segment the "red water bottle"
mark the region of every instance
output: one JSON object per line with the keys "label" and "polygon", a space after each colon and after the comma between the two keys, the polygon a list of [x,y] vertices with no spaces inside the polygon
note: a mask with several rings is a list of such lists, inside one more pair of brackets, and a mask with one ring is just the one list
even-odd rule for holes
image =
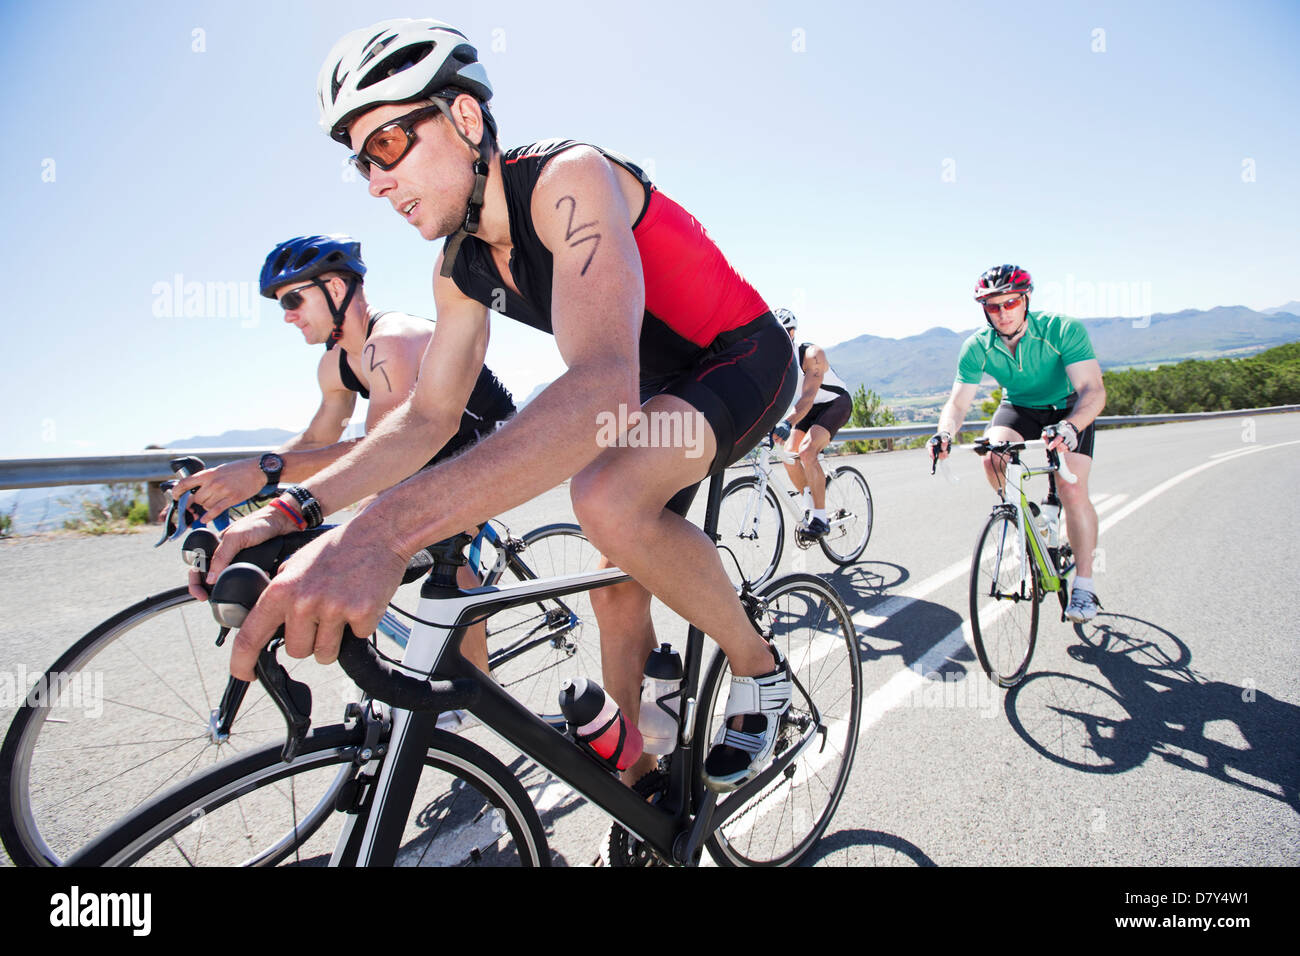
{"label": "red water bottle", "polygon": [[559,705],[574,739],[612,769],[625,770],[639,758],[644,750],[642,736],[636,725],[626,720],[616,702],[595,682],[582,676],[565,682],[559,694]]}

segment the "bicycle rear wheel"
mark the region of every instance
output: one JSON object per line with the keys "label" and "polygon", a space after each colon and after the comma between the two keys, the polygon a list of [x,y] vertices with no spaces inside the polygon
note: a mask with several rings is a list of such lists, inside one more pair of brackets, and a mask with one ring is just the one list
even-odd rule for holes
{"label": "bicycle rear wheel", "polygon": [[[599,634],[589,595],[585,591],[501,611],[487,621],[489,658],[492,674],[516,699],[547,722],[561,724],[565,721],[558,707],[559,691],[566,681],[579,675],[602,681],[602,665]],[[508,558],[503,584],[596,571],[601,556],[575,523],[561,523],[541,527],[523,535],[524,551]]]}
{"label": "bicycle rear wheel", "polygon": [[[182,586],[146,598],[105,621],[72,645],[46,672],[15,715],[0,751],[0,837],[18,865],[57,865],[120,815],[196,772],[267,743],[282,744],[286,731],[281,715],[256,682],[248,687],[229,737],[217,742],[209,722],[229,683],[229,649],[213,646],[219,629],[208,606],[191,598]],[[338,668],[324,668],[311,659],[285,662],[286,669],[313,689],[313,720],[335,720],[360,693]]]}
{"label": "bicycle rear wheel", "polygon": [[840,466],[827,474],[826,497],[826,509],[830,531],[818,539],[821,549],[830,560],[842,566],[851,564],[858,560],[868,543],[873,527],[873,505],[869,487],[863,475],[852,466]]}
{"label": "bicycle rear wheel", "polygon": [[758,498],[758,478],[745,475],[730,482],[722,492],[717,529],[718,547],[729,549],[735,556],[735,562],[723,554],[723,564],[733,585],[739,586],[744,579],[752,588],[757,588],[771,578],[780,562],[784,538],[784,518],[777,494],[770,484],[766,486],[762,499]]}
{"label": "bicycle rear wheel", "polygon": [[[791,707],[782,719],[776,751],[777,757],[812,734],[814,738],[798,758],[707,839],[706,847],[717,864],[732,866],[788,866],[797,864],[813,847],[827,827],[846,788],[857,745],[861,703],[862,684],[857,634],[846,608],[832,587],[814,574],[788,574],[775,579],[759,594],[764,606],[759,624],[789,663],[795,684]],[[706,742],[714,740],[724,720],[731,673],[721,650],[714,656],[701,690],[708,722]]]}
{"label": "bicycle rear wheel", "polygon": [[1001,687],[1012,687],[1025,676],[1035,645],[1039,608],[1038,572],[1026,538],[1019,530],[1015,511],[997,509],[990,517],[978,540],[971,568],[969,606],[973,641],[980,664],[991,679]]}
{"label": "bicycle rear wheel", "polygon": [[[363,736],[358,729],[336,725],[312,731],[294,763],[283,763],[277,746],[264,747],[200,773],[113,824],[68,862],[72,865],[98,866],[145,865],[149,866],[325,865],[348,814],[335,811],[335,796],[355,770],[351,759]],[[395,864],[419,866],[548,866],[550,859],[544,829],[523,788],[495,758],[468,740],[439,731],[433,737]],[[308,840],[302,821],[313,820],[318,830]]]}

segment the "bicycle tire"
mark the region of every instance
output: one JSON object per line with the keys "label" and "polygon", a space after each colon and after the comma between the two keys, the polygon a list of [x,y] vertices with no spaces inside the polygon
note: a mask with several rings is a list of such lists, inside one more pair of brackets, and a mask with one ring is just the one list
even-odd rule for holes
{"label": "bicycle tire", "polygon": [[[1003,688],[1015,686],[1025,677],[1035,646],[1039,612],[1039,586],[1038,571],[1026,538],[1019,530],[1014,510],[997,509],[987,521],[978,538],[971,566],[969,604],[973,642],[980,664],[991,680]],[[1021,575],[1022,561],[1030,562],[1029,593],[1025,594]]]}
{"label": "bicycle tire", "polygon": [[[812,849],[829,824],[846,788],[857,747],[862,695],[861,666],[857,635],[849,614],[835,590],[815,574],[786,574],[769,583],[759,595],[764,605],[762,624],[772,630],[772,641],[786,657],[796,682],[792,704],[783,719],[777,753],[806,731],[798,725],[811,719],[810,697],[827,732],[820,746],[816,740],[784,771],[708,838],[705,844],[716,863],[727,866],[790,866],[798,864]],[[700,693],[705,705],[707,742],[714,740],[724,719],[730,671],[720,649],[713,657]]]}
{"label": "bicycle tire", "polygon": [[839,466],[827,475],[826,510],[831,530],[817,539],[824,554],[837,565],[846,566],[856,562],[867,546],[873,529],[873,503],[868,483],[862,473],[851,466]]}
{"label": "bicycle tire", "polygon": [[[270,741],[282,745],[286,730],[281,716],[257,683],[249,686],[230,737],[218,744],[209,733],[208,719],[228,682],[229,650],[213,646],[219,629],[206,605],[191,598],[183,586],[147,597],[98,625],[68,648],[42,676],[39,687],[64,687],[65,695],[29,695],[16,712],[0,750],[0,837],[16,865],[55,865],[93,837],[104,825],[195,771]],[[359,698],[359,692],[338,668],[324,668],[309,659],[283,661],[292,674],[312,686],[315,720],[337,720],[347,702]],[[70,706],[69,699],[94,699],[99,708]]]}
{"label": "bicycle tire", "polygon": [[[322,781],[351,775],[353,754],[363,738],[360,728],[336,725],[311,731],[293,763],[282,762],[278,746],[266,746],[198,774],[116,822],[68,861],[74,866],[167,865],[229,865],[237,858],[245,865],[269,865],[285,861],[288,854],[257,850],[261,834],[247,832],[254,825],[272,837],[292,830],[301,775],[323,770]],[[497,759],[473,742],[436,730],[425,755],[425,770],[396,861],[375,861],[403,865],[501,865],[550,866],[550,855],[543,826],[523,787]],[[296,863],[322,863],[346,815],[333,810],[331,783],[308,788],[306,804],[318,810],[325,804],[334,823],[311,844],[304,838],[291,847]],[[277,808],[287,819],[267,820],[271,808]],[[304,860],[302,846],[310,846],[315,856]],[[238,821],[239,827],[224,825],[225,820]]]}
{"label": "bicycle tire", "polygon": [[[526,707],[551,724],[564,724],[558,705],[560,689],[568,679],[583,676],[599,681],[603,680],[599,633],[589,594],[582,592],[502,611],[488,620],[489,662],[493,677]],[[550,578],[596,570],[601,556],[575,523],[555,523],[536,528],[523,536],[525,548],[515,562],[508,563],[503,576],[506,582]]]}
{"label": "bicycle tire", "polygon": [[776,492],[769,483],[765,490],[762,506],[752,518],[750,528],[741,527],[759,485],[755,476],[744,476],[731,481],[724,489],[720,500],[717,538],[719,547],[729,548],[736,556],[735,562],[723,554],[723,564],[733,585],[738,586],[746,579],[752,588],[759,588],[772,577],[780,562],[784,539],[784,514]]}

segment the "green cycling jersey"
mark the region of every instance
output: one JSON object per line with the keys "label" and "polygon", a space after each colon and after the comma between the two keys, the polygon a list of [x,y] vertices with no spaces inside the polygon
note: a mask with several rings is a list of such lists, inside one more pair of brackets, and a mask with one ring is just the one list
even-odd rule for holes
{"label": "green cycling jersey", "polygon": [[1026,331],[1012,351],[991,327],[973,333],[965,342],[960,352],[956,381],[960,384],[979,384],[985,374],[992,376],[1004,390],[1004,401],[1015,405],[1038,408],[1064,407],[1074,390],[1065,372],[1066,367],[1077,362],[1096,359],[1086,328],[1078,320],[1054,314],[1028,312]]}

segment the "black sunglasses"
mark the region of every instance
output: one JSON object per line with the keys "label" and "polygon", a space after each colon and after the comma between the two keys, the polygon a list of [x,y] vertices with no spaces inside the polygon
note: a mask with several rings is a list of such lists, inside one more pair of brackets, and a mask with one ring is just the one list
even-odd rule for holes
{"label": "black sunglasses", "polygon": [[286,292],[279,298],[279,303],[285,312],[298,309],[302,305],[304,298],[301,291],[313,287],[317,284],[314,281]]}
{"label": "black sunglasses", "polygon": [[434,105],[415,110],[379,127],[367,137],[360,152],[351,157],[350,161],[365,179],[369,181],[371,164],[387,171],[392,169],[405,157],[418,141],[413,126],[431,115],[441,113],[444,107]]}

